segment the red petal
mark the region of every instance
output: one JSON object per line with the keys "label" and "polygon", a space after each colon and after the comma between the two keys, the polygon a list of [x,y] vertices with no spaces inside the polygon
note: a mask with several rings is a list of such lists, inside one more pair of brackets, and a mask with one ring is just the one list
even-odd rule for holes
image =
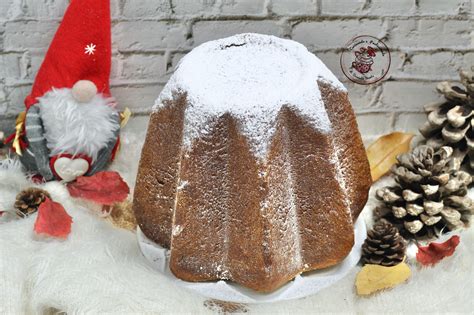
{"label": "red petal", "polygon": [[54,237],[61,238],[66,238],[70,233],[71,229],[72,219],[67,213],[64,208],[60,203],[54,202],[48,198],[39,206],[38,213],[34,226],[34,231],[38,234]]}
{"label": "red petal", "polygon": [[459,236],[455,235],[448,240],[442,243],[431,243],[427,246],[423,247],[424,246],[418,246],[418,251],[416,255],[416,259],[423,265],[433,265],[437,263],[445,257],[451,256],[454,252],[460,241]]}
{"label": "red petal", "polygon": [[107,171],[99,172],[91,176],[84,176],[78,177],[76,181],[68,184],[68,188],[69,192],[72,197],[87,199],[103,205],[113,205],[114,203],[124,201],[127,197],[130,191],[128,186],[117,172]]}

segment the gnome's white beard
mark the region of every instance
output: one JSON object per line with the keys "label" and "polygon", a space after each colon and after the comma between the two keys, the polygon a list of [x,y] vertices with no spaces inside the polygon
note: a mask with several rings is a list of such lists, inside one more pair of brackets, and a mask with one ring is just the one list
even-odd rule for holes
{"label": "gnome's white beard", "polygon": [[40,115],[42,119],[48,148],[51,156],[64,153],[68,153],[73,155],[80,154],[84,154],[90,157],[94,162],[97,157],[99,151],[114,137],[114,133],[119,127],[115,116],[116,110],[111,107],[112,99],[103,96],[97,93],[89,103],[78,103],[72,96],[71,89],[64,88],[62,89],[54,89],[38,99],[38,105],[40,109]]}

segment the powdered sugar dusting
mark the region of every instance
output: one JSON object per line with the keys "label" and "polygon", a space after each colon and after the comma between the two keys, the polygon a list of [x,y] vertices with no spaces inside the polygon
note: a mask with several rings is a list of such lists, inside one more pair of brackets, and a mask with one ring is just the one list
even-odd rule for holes
{"label": "powdered sugar dusting", "polygon": [[172,235],[173,237],[177,236],[182,232],[183,228],[183,226],[179,225],[174,225],[172,229]]}
{"label": "powdered sugar dusting", "polygon": [[331,161],[334,164],[336,173],[336,179],[338,182],[344,194],[344,198],[343,200],[345,208],[346,206],[346,210],[349,214],[348,218],[349,217],[352,222],[352,220],[351,201],[350,201],[348,189],[347,184],[346,186],[347,179],[344,174],[342,168],[341,162],[339,156],[340,152],[338,144],[336,144],[333,138],[332,142],[333,150]]}
{"label": "powdered sugar dusting", "polygon": [[271,36],[255,34],[242,34],[206,43],[196,48],[181,60],[175,72],[162,92],[154,107],[155,110],[162,108],[164,100],[171,99],[174,92],[187,92],[188,102],[185,115],[184,143],[188,148],[194,139],[210,131],[216,119],[228,112],[239,121],[242,134],[246,136],[256,156],[263,159],[266,155],[267,147],[274,132],[275,121],[282,105],[287,105],[295,109],[309,121],[314,127],[322,132],[329,132],[331,128],[330,122],[325,110],[317,84],[317,79],[328,82],[338,89],[344,90],[343,86],[319,59],[308,51],[304,46],[296,42]]}
{"label": "powdered sugar dusting", "polygon": [[[277,211],[282,211],[286,212],[285,219],[280,218],[278,222],[272,221],[273,226],[279,226],[280,232],[285,238],[287,243],[285,247],[281,245],[273,249],[278,251],[283,249],[288,254],[287,269],[293,269],[301,268],[303,262],[301,240],[301,227],[298,219],[296,198],[295,191],[295,186],[288,148],[285,146],[282,158],[280,162],[283,166],[282,169],[286,177],[283,181],[286,184],[278,190],[276,195],[270,196],[271,199],[276,200],[280,199],[279,202]],[[285,142],[290,142],[287,127],[283,127],[283,136]],[[280,252],[279,255],[285,255],[285,252]],[[271,194],[276,194],[273,190]]]}

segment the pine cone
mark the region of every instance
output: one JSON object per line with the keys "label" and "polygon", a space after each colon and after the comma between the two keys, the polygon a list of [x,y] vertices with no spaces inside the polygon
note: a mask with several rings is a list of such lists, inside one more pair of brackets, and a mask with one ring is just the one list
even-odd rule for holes
{"label": "pine cone", "polygon": [[14,206],[17,210],[19,216],[25,217],[37,211],[41,203],[47,198],[51,198],[48,192],[44,190],[37,188],[27,188],[19,193],[16,197],[16,200]]}
{"label": "pine cone", "polygon": [[385,266],[393,266],[403,261],[405,255],[406,245],[397,228],[385,220],[381,220],[377,223],[376,223],[372,230],[368,232],[368,235],[362,247],[362,260],[364,264],[375,264]]}
{"label": "pine cone", "polygon": [[391,172],[397,182],[396,186],[378,189],[376,194],[377,198],[383,201],[383,206],[376,208],[376,217],[384,218],[396,226],[404,237],[410,238],[422,236],[432,237],[463,226],[468,220],[469,215],[474,211],[474,201],[467,196],[467,187],[472,181],[471,175],[466,172],[459,170],[459,164],[452,161],[453,149],[447,146],[442,147],[437,151],[427,145],[423,145],[415,148],[412,152],[397,156],[398,163],[392,167]]}
{"label": "pine cone", "polygon": [[460,74],[461,82],[464,88],[457,86],[445,81],[438,84],[437,89],[439,93],[443,94],[446,100],[437,103],[425,105],[425,110],[427,114],[427,120],[419,129],[421,133],[426,139],[426,144],[437,149],[445,145],[450,146],[454,149],[454,158],[459,163],[469,163],[470,167],[474,169],[474,135],[472,118],[474,115],[474,73],[460,70]]}

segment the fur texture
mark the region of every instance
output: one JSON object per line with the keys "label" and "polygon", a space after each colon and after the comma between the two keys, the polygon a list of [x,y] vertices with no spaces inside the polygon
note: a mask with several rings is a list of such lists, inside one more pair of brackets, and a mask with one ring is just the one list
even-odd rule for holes
{"label": "fur texture", "polygon": [[97,94],[90,102],[82,104],[77,102],[72,96],[71,89],[64,88],[62,89],[54,89],[40,98],[38,104],[45,131],[45,137],[47,141],[47,145],[51,156],[63,153],[68,153],[73,155],[80,154],[84,154],[90,157],[95,161],[99,150],[106,146],[107,142],[114,138],[114,133],[119,127],[113,117],[116,111],[111,105],[113,103],[113,99]]}
{"label": "fur texture", "polygon": [[6,212],[0,218],[0,222],[8,220],[13,216],[15,216],[14,211],[13,205],[15,201],[17,195],[22,189],[27,187],[30,183],[23,172],[21,163],[18,159],[8,158],[4,160],[0,160],[0,211]]}
{"label": "fur texture", "polygon": [[[36,241],[31,234],[36,215],[26,219],[0,224],[0,314],[36,314],[54,311],[63,311],[69,314],[97,313],[124,314],[160,313],[216,314],[203,305],[206,299],[175,286],[149,267],[138,248],[135,234],[116,228],[70,198],[66,189],[58,182],[50,182],[43,186],[55,200],[61,202],[73,219],[72,233],[66,241]],[[270,304],[252,305],[248,307],[250,314],[312,314],[319,313],[372,314],[392,313],[409,314],[450,312],[455,313],[472,313],[472,299],[474,295],[473,254],[474,228],[461,233],[461,242],[454,255],[443,260],[433,268],[420,268],[413,261],[409,261],[413,274],[407,283],[368,298],[357,297],[354,292],[354,279],[361,266],[355,267],[347,277],[316,295],[298,300]],[[136,123],[139,134],[129,132],[136,125],[132,120],[122,136],[122,151],[111,167],[119,171],[133,185],[141,145],[144,137],[143,122]],[[375,186],[371,191],[370,202],[360,216],[369,219]],[[11,174],[6,177],[13,180],[16,175]],[[4,185],[0,190],[2,197]]]}

